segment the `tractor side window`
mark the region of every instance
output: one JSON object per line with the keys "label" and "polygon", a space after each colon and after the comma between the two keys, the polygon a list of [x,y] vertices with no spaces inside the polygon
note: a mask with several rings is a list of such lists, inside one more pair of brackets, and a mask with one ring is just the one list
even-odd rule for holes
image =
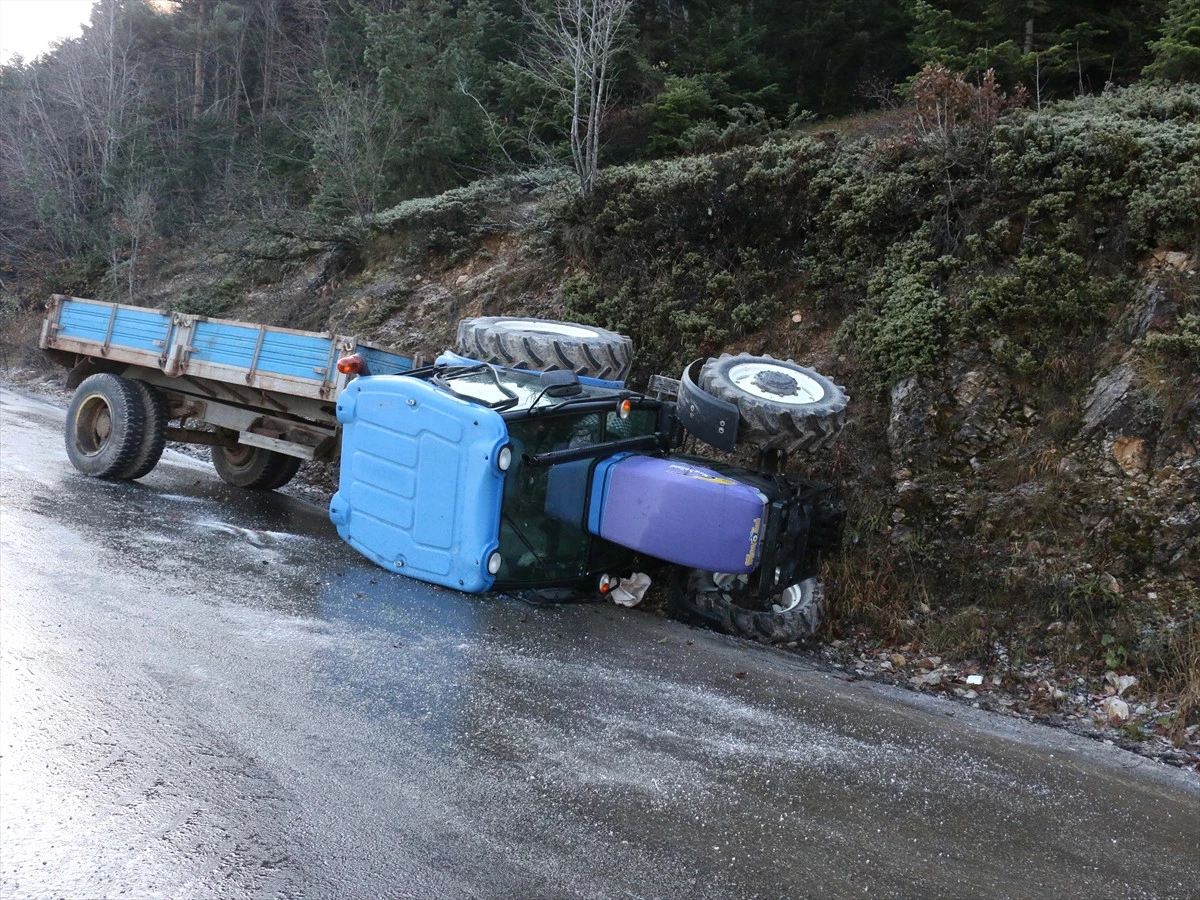
{"label": "tractor side window", "polygon": [[[534,467],[526,465],[517,457],[507,473],[499,535],[502,566],[496,578],[499,583],[530,584],[569,580],[585,573],[590,536],[583,528],[582,511],[584,507],[589,463]],[[598,413],[513,420],[509,422],[509,433],[514,445],[522,447],[524,454],[531,455],[586,446],[601,440],[602,418]]]}
{"label": "tractor side window", "polygon": [[656,433],[658,418],[657,409],[633,409],[624,420],[614,411],[606,414],[606,429],[605,440],[613,440],[640,436]]}

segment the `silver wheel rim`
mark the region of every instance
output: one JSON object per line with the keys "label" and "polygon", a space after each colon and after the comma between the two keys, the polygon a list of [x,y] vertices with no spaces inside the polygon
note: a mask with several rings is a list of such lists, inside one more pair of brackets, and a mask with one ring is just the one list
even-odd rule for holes
{"label": "silver wheel rim", "polygon": [[223,453],[226,464],[230,467],[238,470],[247,468],[254,460],[256,448],[240,443],[231,447],[222,447],[220,452]]}
{"label": "silver wheel rim", "polygon": [[525,323],[520,323],[519,326],[522,330],[582,339],[598,337],[598,331],[579,326],[563,323],[552,323],[536,321]]}
{"label": "silver wheel rim", "polygon": [[[770,363],[747,362],[734,365],[729,371],[728,376],[736,388],[746,394],[773,402],[793,406],[801,406],[819,402],[825,395],[825,391],[819,382],[804,373],[788,367]],[[770,382],[776,382],[779,387],[773,386]]]}
{"label": "silver wheel rim", "polygon": [[803,602],[804,594],[801,584],[794,584],[780,593],[777,598],[778,602],[773,604],[773,610],[777,613],[786,613],[793,610]]}
{"label": "silver wheel rim", "polygon": [[84,456],[93,457],[103,452],[112,436],[113,426],[113,418],[111,406],[101,393],[89,395],[79,406],[75,418],[75,446]]}

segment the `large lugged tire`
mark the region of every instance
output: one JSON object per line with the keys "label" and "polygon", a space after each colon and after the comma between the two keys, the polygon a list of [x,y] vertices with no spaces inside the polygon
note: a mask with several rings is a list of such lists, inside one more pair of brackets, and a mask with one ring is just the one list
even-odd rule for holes
{"label": "large lugged tire", "polygon": [[120,477],[130,479],[139,479],[149,473],[158,463],[165,448],[169,409],[165,397],[158,389],[140,380],[129,381],[141,401],[144,420],[142,439],[137,455],[131,464],[129,472]]}
{"label": "large lugged tire", "polygon": [[239,444],[233,447],[214,445],[212,449],[212,460],[218,474],[226,483],[242,488],[260,490],[271,490],[283,486],[297,473],[301,459],[262,448]]}
{"label": "large lugged tire", "polygon": [[718,359],[709,359],[701,369],[699,386],[711,395],[736,405],[740,413],[739,441],[758,445],[762,450],[775,450],[790,454],[799,451],[818,451],[832,445],[845,423],[845,414],[848,398],[843,389],[821,374],[788,360],[778,360],[766,355],[759,357],[744,353],[734,356],[725,353]]}
{"label": "large lugged tire", "polygon": [[122,479],[127,477],[140,452],[143,438],[144,415],[141,396],[128,379],[109,373],[89,375],[77,388],[67,412],[65,431],[65,440],[68,457],[77,470],[92,477],[108,479]]}
{"label": "large lugged tire", "polygon": [[735,593],[730,589],[735,582],[735,577],[697,570],[681,571],[671,588],[671,602],[683,613],[723,632],[768,643],[777,643],[801,640],[812,636],[820,626],[825,616],[826,606],[823,588],[818,578],[811,577],[781,592],[766,611],[737,605]]}
{"label": "large lugged tire", "polygon": [[580,375],[611,381],[623,381],[629,376],[633,355],[631,338],[597,327],[542,319],[499,317],[466,318],[459,323],[456,341],[456,351],[471,358],[509,367],[536,371],[571,370]]}

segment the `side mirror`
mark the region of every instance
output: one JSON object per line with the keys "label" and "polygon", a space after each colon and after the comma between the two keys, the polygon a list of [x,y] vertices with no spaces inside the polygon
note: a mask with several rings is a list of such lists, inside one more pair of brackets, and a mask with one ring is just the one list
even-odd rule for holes
{"label": "side mirror", "polygon": [[547,396],[559,398],[575,396],[583,392],[577,373],[570,370],[542,371],[540,378],[544,391]]}

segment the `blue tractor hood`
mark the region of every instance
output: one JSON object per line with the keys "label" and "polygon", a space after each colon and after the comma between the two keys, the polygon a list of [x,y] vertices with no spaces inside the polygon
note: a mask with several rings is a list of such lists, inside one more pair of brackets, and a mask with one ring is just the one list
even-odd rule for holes
{"label": "blue tractor hood", "polygon": [[507,427],[497,412],[453,395],[422,379],[404,376],[363,376],[350,383],[338,398],[337,417],[342,426],[339,488],[330,502],[330,516],[340,536],[358,551],[388,571],[467,592],[489,591],[495,579],[488,571],[488,559],[497,548],[504,475],[497,466],[499,451],[508,441]]}

